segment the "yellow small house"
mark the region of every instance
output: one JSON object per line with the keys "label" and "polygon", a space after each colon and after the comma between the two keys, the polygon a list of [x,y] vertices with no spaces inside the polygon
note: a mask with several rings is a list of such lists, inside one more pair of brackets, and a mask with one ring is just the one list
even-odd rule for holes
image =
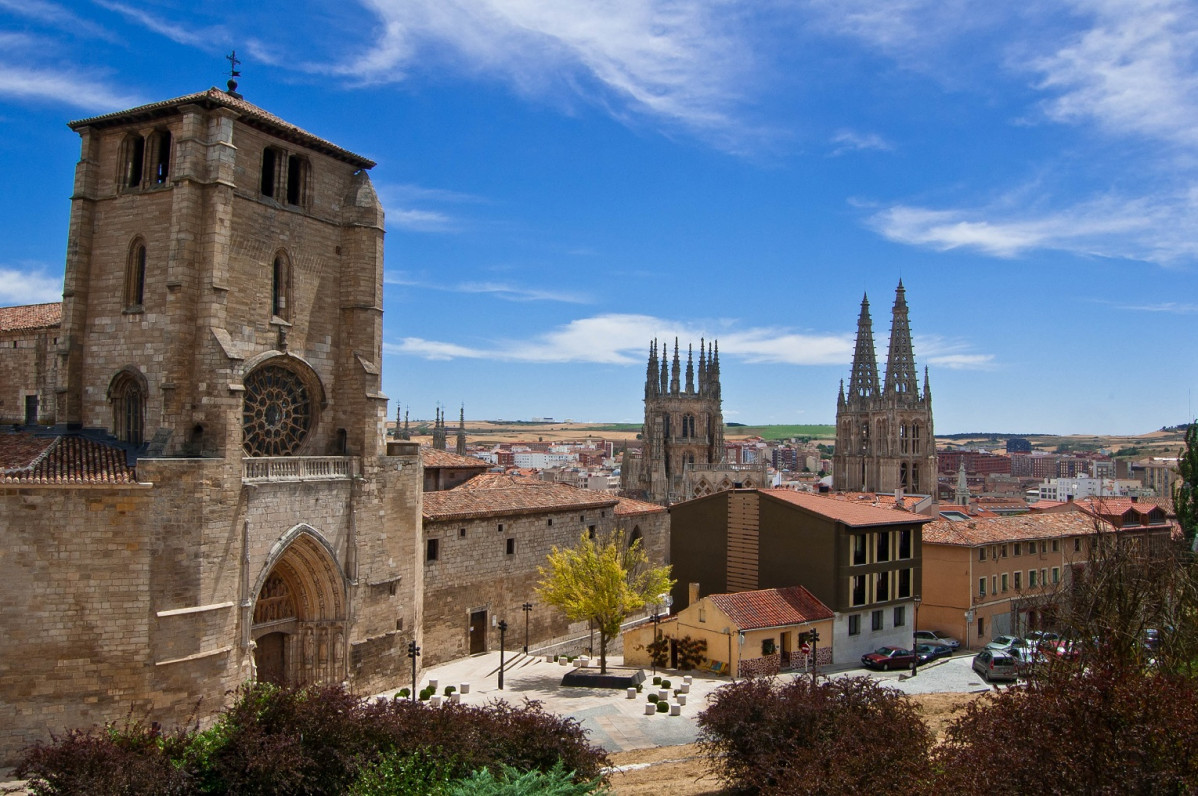
{"label": "yellow small house", "polygon": [[[802,586],[707,595],[658,626],[658,632],[670,641],[668,666],[675,668],[678,663],[678,651],[688,638],[706,645],[701,668],[736,677],[773,674],[787,670],[805,670],[813,664],[813,655],[821,666],[832,663],[833,612]],[[650,666],[651,661],[647,646],[653,640],[654,624],[648,621],[624,633],[624,659],[626,665]],[[818,631],[818,643],[812,645],[812,631]]]}

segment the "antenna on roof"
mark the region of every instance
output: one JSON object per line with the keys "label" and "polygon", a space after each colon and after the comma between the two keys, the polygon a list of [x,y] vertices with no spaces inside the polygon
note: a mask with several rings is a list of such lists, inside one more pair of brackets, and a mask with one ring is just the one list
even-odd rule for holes
{"label": "antenna on roof", "polygon": [[227,82],[227,93],[231,96],[238,99],[242,99],[242,95],[236,91],[238,86],[236,78],[241,76],[241,72],[237,69],[241,62],[236,57],[236,53],[234,49],[226,58],[230,63],[230,78]]}

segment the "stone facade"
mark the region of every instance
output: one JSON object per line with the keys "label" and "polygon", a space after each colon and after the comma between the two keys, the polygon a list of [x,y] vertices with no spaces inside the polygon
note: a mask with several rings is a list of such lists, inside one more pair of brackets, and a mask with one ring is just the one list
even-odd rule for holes
{"label": "stone facade", "polygon": [[55,354],[60,332],[61,303],[56,303],[0,308],[0,424],[29,425],[53,421],[57,380],[57,358]]}
{"label": "stone facade", "polygon": [[375,164],[298,129],[230,93],[213,90],[71,124],[83,143],[72,200],[61,329],[49,358],[57,374],[56,398],[39,417],[46,435],[85,440],[133,463],[135,483],[117,483],[83,458],[48,476],[22,455],[38,442],[30,431],[1,435],[0,527],[5,528],[0,661],[0,700],[9,719],[0,730],[0,759],[53,731],[120,718],[131,708],[169,726],[218,711],[228,690],[251,677],[289,684],[344,681],[365,692],[388,686],[408,666],[407,643],[421,643],[423,578],[420,526],[422,471],[418,445],[384,441],[386,398],[380,393],[383,216],[366,171]]}
{"label": "stone facade", "polygon": [[892,493],[898,490],[914,494],[936,494],[937,467],[930,392],[926,367],[922,393],[918,385],[904,288],[901,280],[896,291],[884,386],[879,383],[868,297],[863,299],[859,319],[856,346],[847,396],[842,381],[837,408],[835,452],[833,458],[833,485],[837,490]]}
{"label": "stone facade", "polygon": [[651,345],[645,384],[645,416],[640,457],[624,454],[621,473],[621,488],[625,494],[664,505],[728,489],[766,486],[766,465],[733,465],[728,462],[725,453],[718,343],[709,346],[701,340],[697,372],[692,349],[688,348],[684,381],[677,338],[671,362],[666,344],[662,344],[660,360],[656,340]]}

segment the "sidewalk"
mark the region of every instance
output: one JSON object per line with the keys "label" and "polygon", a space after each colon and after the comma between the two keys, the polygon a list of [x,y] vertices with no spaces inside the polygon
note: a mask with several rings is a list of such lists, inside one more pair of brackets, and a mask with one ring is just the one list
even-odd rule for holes
{"label": "sidewalk", "polygon": [[[693,743],[697,737],[696,717],[706,707],[708,695],[730,680],[709,673],[687,672],[693,677],[690,692],[679,716],[664,714],[644,715],[646,699],[652,687],[652,670],[645,668],[646,679],[643,692],[628,700],[625,689],[563,688],[559,684],[568,667],[545,661],[544,656],[531,656],[516,652],[505,655],[505,689],[500,691],[497,683],[499,652],[489,652],[446,663],[423,672],[419,687],[425,687],[431,678],[438,680],[438,693],[444,693],[445,686],[452,685],[459,689],[463,683],[469,683],[469,692],[460,698],[464,704],[482,705],[499,698],[517,706],[527,699],[541,702],[548,712],[573,717],[587,730],[590,741],[610,752]],[[658,672],[676,688],[682,684],[682,674],[675,672]],[[411,688],[411,683],[400,680],[391,689],[377,696],[392,697],[401,687]],[[622,667],[622,656],[608,656],[608,670]]]}

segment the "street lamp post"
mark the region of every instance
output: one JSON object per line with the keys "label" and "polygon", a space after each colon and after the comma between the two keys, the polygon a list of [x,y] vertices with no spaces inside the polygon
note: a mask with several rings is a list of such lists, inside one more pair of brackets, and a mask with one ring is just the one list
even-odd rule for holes
{"label": "street lamp post", "polygon": [[812,655],[812,686],[817,685],[817,647],[819,640],[819,636],[818,629],[813,628],[810,633],[809,640],[811,645]]}
{"label": "street lamp post", "polygon": [[656,649],[656,644],[658,640],[658,630],[660,619],[659,606],[655,605],[655,610],[652,617],[654,627],[653,634],[653,647],[651,651],[652,674],[656,677],[656,660],[657,656]]}
{"label": "street lamp post", "polygon": [[526,655],[528,653],[529,645],[529,618],[533,605],[526,601],[522,606],[525,616],[525,639],[523,651]]}
{"label": "street lamp post", "polygon": [[417,693],[417,659],[421,654],[421,649],[413,639],[409,642],[407,655],[412,660],[412,690],[411,695],[412,701],[418,700]]}
{"label": "street lamp post", "polygon": [[913,659],[911,669],[911,674],[914,678],[918,673],[918,654],[915,648],[917,639],[914,635],[918,628],[918,612],[921,601],[921,596],[917,595],[913,598],[914,609],[913,626],[913,638],[912,649]]}
{"label": "street lamp post", "polygon": [[500,663],[498,673],[498,688],[503,691],[504,685],[505,651],[505,634],[508,626],[505,620],[500,620],[497,626],[500,632],[501,639],[500,652]]}

